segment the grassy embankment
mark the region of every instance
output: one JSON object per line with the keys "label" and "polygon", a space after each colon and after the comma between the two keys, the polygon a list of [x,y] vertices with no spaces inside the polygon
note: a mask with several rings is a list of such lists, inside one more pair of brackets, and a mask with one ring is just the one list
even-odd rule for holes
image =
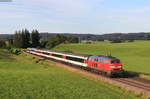
{"label": "grassy embankment", "polygon": [[69,51],[67,50],[77,53],[89,54],[94,55],[105,55],[111,51],[111,55],[117,57],[121,60],[123,64],[125,69],[131,71],[138,72],[142,72],[147,74],[148,76],[150,73],[150,41],[138,41],[134,42],[118,43],[110,43],[104,42],[88,44],[67,44],[61,45],[53,49],[55,50],[64,51]]}
{"label": "grassy embankment", "polygon": [[13,55],[8,52],[5,50],[0,50],[0,99],[48,99],[52,98],[57,99],[72,99],[70,98],[79,99],[85,99],[83,98],[90,99],[132,99],[136,97],[136,98],[141,96],[139,95],[136,96],[132,94],[134,93],[129,93],[129,92],[109,84],[91,79],[85,76],[71,72],[67,70],[62,67],[56,66],[57,65],[53,62],[42,61],[38,61],[38,59],[27,56],[23,54],[18,56]]}

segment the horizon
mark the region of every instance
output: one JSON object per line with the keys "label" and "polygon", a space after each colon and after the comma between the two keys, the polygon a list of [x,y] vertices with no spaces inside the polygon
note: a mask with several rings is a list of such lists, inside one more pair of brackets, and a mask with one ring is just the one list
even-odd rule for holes
{"label": "horizon", "polygon": [[[56,33],[50,32],[38,32],[41,34],[75,34],[79,35],[77,34],[81,35],[79,34],[83,35],[81,34],[85,35],[89,35],[87,34],[92,35],[99,35],[112,34],[135,34],[146,33],[150,33],[150,32],[134,32],[136,33],[131,32],[123,33],[124,32],[118,33],[117,32],[115,33],[116,32],[110,33],[96,33],[98,34],[94,33],[96,34],[92,33],[67,33],[63,32],[65,33],[61,32],[54,32]],[[0,33],[0,35],[14,35],[16,33]],[[31,35],[31,31],[29,31],[30,33]]]}
{"label": "horizon", "polygon": [[122,33],[133,33],[146,32],[150,32],[150,22],[149,15],[150,9],[149,4],[150,6],[150,1],[146,0],[131,0],[133,1],[128,0],[124,1],[116,0],[92,0],[94,1],[88,0],[63,0],[59,1],[51,0],[12,0],[12,2],[7,2],[9,1],[7,0],[2,0],[2,2],[0,2],[0,20],[1,24],[0,25],[1,29],[0,30],[0,34],[14,34],[15,31],[21,29],[26,28],[30,30],[34,29],[38,29],[41,33],[46,31],[50,33],[74,33],[84,34],[86,33],[91,34],[95,34],[102,35],[100,34]]}

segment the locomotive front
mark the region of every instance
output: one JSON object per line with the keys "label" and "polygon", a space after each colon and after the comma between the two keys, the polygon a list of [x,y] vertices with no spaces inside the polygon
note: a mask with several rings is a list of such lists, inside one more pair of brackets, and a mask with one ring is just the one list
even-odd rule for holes
{"label": "locomotive front", "polygon": [[122,64],[120,60],[115,58],[116,59],[112,59],[110,62],[110,72],[111,74],[109,75],[113,75],[122,76],[123,74],[123,69]]}
{"label": "locomotive front", "polygon": [[112,76],[117,75],[118,76],[123,74],[123,71],[122,64],[119,59],[115,58],[116,57],[106,56],[90,56],[88,59],[87,63],[88,67],[92,68],[97,69],[100,71],[105,72],[107,75],[111,77]]}

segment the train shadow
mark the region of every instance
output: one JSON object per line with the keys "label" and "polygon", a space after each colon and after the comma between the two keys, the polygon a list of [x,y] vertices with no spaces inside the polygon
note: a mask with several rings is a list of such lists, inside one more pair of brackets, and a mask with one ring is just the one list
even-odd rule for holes
{"label": "train shadow", "polygon": [[131,71],[124,71],[123,76],[124,78],[128,78],[139,77],[140,73]]}
{"label": "train shadow", "polygon": [[128,71],[124,71],[123,78],[129,78],[140,77],[141,73],[143,75],[150,76],[150,74],[146,73],[138,72]]}

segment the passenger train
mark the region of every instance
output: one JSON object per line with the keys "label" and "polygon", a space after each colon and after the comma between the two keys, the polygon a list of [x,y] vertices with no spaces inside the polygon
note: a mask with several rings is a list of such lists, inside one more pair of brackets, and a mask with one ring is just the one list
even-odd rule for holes
{"label": "passenger train", "polygon": [[104,73],[108,76],[110,77],[114,77],[114,75],[119,76],[123,74],[123,69],[122,64],[120,60],[114,57],[110,56],[106,56],[100,55],[96,56],[90,55],[78,54],[65,52],[53,51],[47,50],[43,50],[32,48],[27,48],[26,52],[39,56],[41,56],[47,58],[48,58],[59,61],[66,63],[67,63],[79,66],[87,68],[91,68],[92,69],[97,70]]}

